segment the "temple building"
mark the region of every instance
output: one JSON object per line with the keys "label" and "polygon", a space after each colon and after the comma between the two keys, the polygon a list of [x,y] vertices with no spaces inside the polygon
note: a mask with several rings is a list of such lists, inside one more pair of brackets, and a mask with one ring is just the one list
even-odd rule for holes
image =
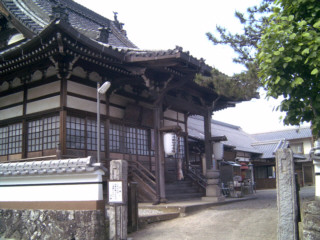
{"label": "temple building", "polygon": [[[165,201],[171,198],[166,186],[178,180],[187,181],[185,177],[189,161],[187,120],[190,115],[198,115],[203,117],[204,130],[204,153],[207,170],[217,171],[212,154],[211,117],[213,112],[234,105],[233,100],[217,94],[213,89],[200,86],[194,82],[195,74],[210,75],[211,68],[201,59],[196,59],[180,47],[159,51],[141,50],[127,38],[123,25],[115,15],[112,21],[70,0],[1,0],[0,7],[0,162],[36,161],[90,156],[107,168],[112,159],[124,159],[130,162],[130,177],[139,183],[142,201]],[[178,150],[173,158],[165,154],[163,140],[166,133],[176,133]],[[111,88],[101,95],[96,89],[108,81]],[[215,191],[211,196],[219,198],[218,181],[214,181]],[[218,174],[208,174],[208,178],[216,178]],[[199,192],[208,197],[209,193]],[[96,122],[100,122],[99,131]]]}

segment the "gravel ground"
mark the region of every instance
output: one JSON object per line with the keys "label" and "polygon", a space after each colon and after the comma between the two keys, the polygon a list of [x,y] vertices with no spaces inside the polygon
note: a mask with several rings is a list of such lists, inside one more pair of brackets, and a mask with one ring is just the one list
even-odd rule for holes
{"label": "gravel ground", "polygon": [[[199,239],[204,240],[258,240],[272,240],[277,239],[277,217],[276,194],[276,190],[262,190],[256,192],[257,199],[240,202],[213,207],[196,213],[183,218],[179,218],[168,221],[147,225],[146,227],[128,236],[135,240],[174,240],[178,239],[189,240]],[[300,194],[302,202],[314,199],[314,187],[301,188]]]}

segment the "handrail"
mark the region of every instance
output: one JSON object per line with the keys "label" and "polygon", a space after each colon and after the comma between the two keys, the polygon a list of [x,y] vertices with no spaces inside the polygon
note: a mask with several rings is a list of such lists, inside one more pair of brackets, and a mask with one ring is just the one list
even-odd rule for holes
{"label": "handrail", "polygon": [[207,180],[205,176],[196,168],[190,165],[189,164],[188,169],[187,175],[196,183],[201,187],[205,189],[207,185]]}
{"label": "handrail", "polygon": [[155,175],[144,166],[138,161],[134,160],[129,160],[128,162],[131,168],[132,166],[133,170],[134,171],[130,171],[134,174],[140,179],[142,179],[144,183],[148,184],[152,190],[153,193],[156,193],[156,179]]}

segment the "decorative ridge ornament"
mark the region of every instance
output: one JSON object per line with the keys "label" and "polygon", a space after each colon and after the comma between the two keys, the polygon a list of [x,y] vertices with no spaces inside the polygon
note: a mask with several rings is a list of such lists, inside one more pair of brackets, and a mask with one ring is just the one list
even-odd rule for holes
{"label": "decorative ridge ornament", "polygon": [[52,21],[56,19],[58,19],[65,22],[69,23],[69,13],[68,13],[65,5],[61,3],[59,3],[57,4],[52,6],[52,15],[50,15],[50,20]]}

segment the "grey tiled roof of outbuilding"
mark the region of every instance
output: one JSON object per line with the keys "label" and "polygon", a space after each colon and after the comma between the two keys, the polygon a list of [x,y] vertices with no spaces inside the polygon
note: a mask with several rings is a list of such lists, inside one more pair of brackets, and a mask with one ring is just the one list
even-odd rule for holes
{"label": "grey tiled roof of outbuilding", "polygon": [[311,138],[312,137],[312,133],[310,128],[308,127],[301,127],[303,128],[290,129],[286,130],[269,132],[253,134],[251,136],[255,139],[260,142],[262,141],[277,140],[283,139],[290,140],[307,138]]}
{"label": "grey tiled roof of outbuilding", "polygon": [[[223,141],[222,143],[231,147],[235,147],[235,150],[260,154],[261,153],[259,150],[251,146],[255,141],[250,135],[246,133],[238,126],[233,125],[214,120],[211,120],[211,125],[212,137],[219,136],[226,136],[228,141]],[[204,139],[204,124],[203,117],[199,116],[192,116],[188,118],[188,133],[191,137],[202,140]]]}

